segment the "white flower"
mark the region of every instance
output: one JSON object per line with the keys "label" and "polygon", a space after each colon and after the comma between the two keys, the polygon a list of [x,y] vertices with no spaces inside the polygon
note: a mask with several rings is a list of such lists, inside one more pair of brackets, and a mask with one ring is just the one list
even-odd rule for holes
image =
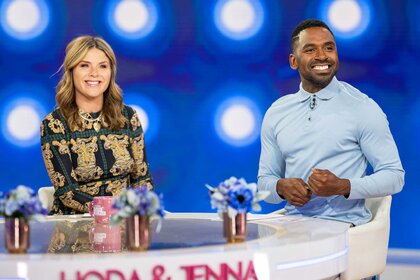
{"label": "white flower", "polygon": [[30,196],[34,194],[33,190],[23,185],[18,185],[15,190],[15,196],[16,200],[21,201],[27,201],[32,197]]}
{"label": "white flower", "polygon": [[128,196],[126,198],[128,205],[132,206],[132,208],[137,208],[140,202],[140,200],[139,198],[134,191],[130,190],[127,190],[125,194]]}

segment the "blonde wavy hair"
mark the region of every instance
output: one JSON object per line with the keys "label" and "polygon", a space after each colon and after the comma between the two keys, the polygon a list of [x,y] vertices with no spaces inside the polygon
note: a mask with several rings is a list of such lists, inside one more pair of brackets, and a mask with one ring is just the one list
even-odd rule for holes
{"label": "blonde wavy hair", "polygon": [[80,36],[71,41],[66,48],[66,53],[64,61],[59,70],[63,72],[61,79],[56,87],[56,101],[61,112],[66,119],[71,130],[73,131],[78,127],[82,127],[82,121],[79,114],[75,96],[75,88],[73,78],[73,70],[84,57],[90,49],[95,48],[103,51],[110,61],[111,71],[111,76],[109,85],[107,89],[104,93],[104,102],[102,110],[103,121],[103,125],[113,130],[123,128],[127,121],[123,114],[123,103],[122,90],[116,83],[116,58],[112,49],[108,43],[100,37],[86,36]]}

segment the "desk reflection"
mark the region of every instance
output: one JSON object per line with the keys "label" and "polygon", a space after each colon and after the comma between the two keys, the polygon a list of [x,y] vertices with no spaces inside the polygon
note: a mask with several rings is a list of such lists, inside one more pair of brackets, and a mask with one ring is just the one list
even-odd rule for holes
{"label": "desk reflection", "polygon": [[[92,218],[77,218],[79,219],[70,218],[66,219],[62,218],[57,220],[51,219],[44,222],[31,222],[31,246],[27,253],[64,254],[95,253],[101,252],[106,253],[127,251],[126,240],[125,225],[124,221],[120,226],[115,227],[105,224],[98,224],[94,222]],[[174,220],[163,220],[161,232],[156,232],[157,220],[152,220],[150,229],[151,231],[151,244],[148,250],[189,248],[213,245],[223,245],[227,243],[223,236],[222,227],[222,223],[219,219],[214,221],[195,219],[178,219]],[[276,229],[270,226],[248,223],[246,240],[249,241],[255,240],[261,237],[266,237],[276,233]],[[0,252],[6,252],[3,243],[0,247]],[[3,228],[1,225],[0,230],[0,234],[2,234]]]}
{"label": "desk reflection", "polygon": [[108,224],[103,224],[95,223],[92,229],[89,233],[89,238],[95,252],[105,252],[103,253],[112,252],[121,252],[121,240],[120,225],[112,226]]}

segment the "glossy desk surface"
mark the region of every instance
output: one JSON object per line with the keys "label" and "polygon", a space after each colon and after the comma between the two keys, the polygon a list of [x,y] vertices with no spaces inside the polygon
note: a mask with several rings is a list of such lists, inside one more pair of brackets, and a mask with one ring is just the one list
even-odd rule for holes
{"label": "glossy desk surface", "polygon": [[[0,242],[0,277],[19,277],[31,279],[143,279],[163,279],[167,280],[176,279],[260,279],[322,279],[332,277],[345,270],[347,265],[347,237],[348,225],[344,223],[310,218],[275,215],[248,215],[247,237],[244,243],[227,244],[222,233],[222,221],[214,213],[169,213],[165,218],[159,233],[152,230],[152,244],[147,252],[131,252],[126,250],[124,225],[120,229],[122,243],[121,252],[109,253],[98,253],[91,243],[90,233],[98,227],[89,216],[54,216],[46,218],[45,222],[31,222],[31,247],[26,255],[8,255],[4,246],[4,242]],[[4,235],[4,222],[0,219],[0,235]],[[151,229],[156,228],[156,221],[152,221]]]}

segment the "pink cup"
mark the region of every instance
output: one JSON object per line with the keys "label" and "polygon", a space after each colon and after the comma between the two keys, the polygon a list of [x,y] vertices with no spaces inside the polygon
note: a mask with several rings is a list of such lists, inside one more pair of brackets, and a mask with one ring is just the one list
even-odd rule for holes
{"label": "pink cup", "polygon": [[121,252],[121,234],[119,225],[115,226],[111,226],[108,224],[102,224],[96,223],[93,227],[89,233],[89,238],[95,252]]}
{"label": "pink cup", "polygon": [[93,217],[96,223],[105,223],[105,224],[109,223],[109,219],[114,210],[112,207],[112,203],[113,197],[111,196],[98,196],[93,198],[92,202],[90,203],[89,210],[90,215]]}

